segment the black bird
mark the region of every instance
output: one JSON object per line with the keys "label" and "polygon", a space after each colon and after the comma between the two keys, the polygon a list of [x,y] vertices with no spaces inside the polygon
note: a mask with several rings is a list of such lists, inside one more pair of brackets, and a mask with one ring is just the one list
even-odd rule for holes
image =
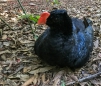
{"label": "black bird", "polygon": [[50,65],[54,66],[55,65],[59,65],[57,66],[63,67],[67,66],[71,68],[72,69],[79,68],[85,65],[85,63],[89,60],[90,52],[92,51],[93,47],[93,29],[91,23],[91,21],[84,18],[83,20],[75,18],[72,18],[68,15],[66,10],[54,10],[49,13],[50,12],[43,12],[40,17],[38,21],[38,24],[44,24],[48,25],[48,27],[39,37],[36,41],[34,46],[35,54],[37,55],[44,61]]}

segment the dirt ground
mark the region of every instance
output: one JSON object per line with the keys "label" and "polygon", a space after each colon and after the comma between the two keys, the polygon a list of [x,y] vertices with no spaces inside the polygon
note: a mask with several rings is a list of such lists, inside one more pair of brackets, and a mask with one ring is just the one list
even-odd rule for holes
{"label": "dirt ground", "polygon": [[[94,37],[94,47],[90,59],[85,66],[73,72],[68,68],[64,68],[54,67],[48,65],[40,60],[34,53],[34,48],[33,50],[34,43],[37,38],[46,28],[46,26],[40,26],[33,24],[32,25],[33,30],[37,29],[36,30],[34,34],[37,35],[33,37],[33,34],[29,24],[24,20],[20,20],[18,16],[22,14],[22,11],[16,0],[7,0],[9,1],[5,2],[2,0],[0,2],[0,20],[1,18],[0,25],[0,86],[101,86],[101,36],[101,0],[59,0],[59,5],[54,2],[56,0],[21,0],[21,2],[27,13],[36,14],[40,15],[39,14],[44,11],[50,11],[54,8],[62,9],[66,9],[68,13],[71,17],[76,17],[82,19],[84,16],[88,18],[93,21]],[[6,23],[11,27],[9,27],[4,23]],[[5,22],[2,21],[3,18]]]}

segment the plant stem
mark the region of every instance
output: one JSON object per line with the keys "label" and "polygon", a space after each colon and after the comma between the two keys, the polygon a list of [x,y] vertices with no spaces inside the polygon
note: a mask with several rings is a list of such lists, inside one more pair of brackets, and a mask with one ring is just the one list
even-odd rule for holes
{"label": "plant stem", "polygon": [[20,6],[23,11],[23,12],[26,16],[26,12],[23,7],[20,1],[21,0],[17,0]]}
{"label": "plant stem", "polygon": [[10,25],[9,27],[9,23],[8,25],[2,18],[0,18],[2,22],[3,22],[10,28],[8,29],[12,29]]}
{"label": "plant stem", "polygon": [[[21,0],[17,0],[20,6],[23,11],[23,12],[26,16],[26,12],[23,7],[20,1]],[[30,22],[28,18],[27,19],[29,24],[33,34],[33,38],[35,35],[35,34]]]}

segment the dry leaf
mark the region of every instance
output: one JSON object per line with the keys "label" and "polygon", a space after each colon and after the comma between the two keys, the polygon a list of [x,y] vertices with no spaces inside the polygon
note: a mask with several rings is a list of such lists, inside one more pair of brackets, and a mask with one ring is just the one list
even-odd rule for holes
{"label": "dry leaf", "polygon": [[[5,84],[4,80],[0,80],[0,85],[4,86],[4,82]],[[0,76],[0,78],[1,78],[1,77]]]}
{"label": "dry leaf", "polygon": [[6,51],[0,51],[0,55],[6,53],[12,53],[8,50],[4,50]]}
{"label": "dry leaf", "polygon": [[38,81],[38,74],[35,74],[34,76],[34,80],[33,81],[34,85],[36,85]]}
{"label": "dry leaf", "polygon": [[83,82],[78,84],[82,85],[80,86],[86,86],[87,82]]}
{"label": "dry leaf", "polygon": [[32,77],[23,84],[22,86],[27,86],[33,82],[34,78],[34,76]]}
{"label": "dry leaf", "polygon": [[42,76],[42,82],[45,83],[45,72]]}
{"label": "dry leaf", "polygon": [[5,55],[3,54],[2,53],[1,58],[6,61],[7,59]]}
{"label": "dry leaf", "polygon": [[31,74],[35,74],[45,72],[50,70],[54,68],[55,67],[46,67],[42,68],[39,68],[35,70],[28,72]]}
{"label": "dry leaf", "polygon": [[13,80],[7,79],[7,84],[10,86],[17,86],[17,85]]}
{"label": "dry leaf", "polygon": [[49,80],[49,79],[46,80],[45,72],[42,76],[42,81],[44,85],[47,84],[48,84]]}
{"label": "dry leaf", "polygon": [[58,78],[54,81],[53,86],[59,86],[60,82],[60,78]]}
{"label": "dry leaf", "polygon": [[3,40],[7,39],[7,35],[3,35],[2,37],[2,41]]}
{"label": "dry leaf", "polygon": [[25,74],[17,74],[17,76],[16,77],[21,79],[23,81],[27,81],[29,79],[29,75]]}
{"label": "dry leaf", "polygon": [[39,86],[39,85],[41,82],[40,76],[39,78],[38,76],[37,85]]}
{"label": "dry leaf", "polygon": [[74,81],[78,81],[77,75],[76,77],[73,73],[73,75],[70,75],[70,76]]}
{"label": "dry leaf", "polygon": [[97,49],[99,44],[98,38],[94,43],[94,48]]}
{"label": "dry leaf", "polygon": [[9,40],[8,42],[3,42],[3,45],[7,46],[11,45],[10,44]]}
{"label": "dry leaf", "polygon": [[31,43],[33,41],[25,40],[21,40],[19,41],[23,44]]}
{"label": "dry leaf", "polygon": [[98,55],[101,59],[101,53],[100,53]]}
{"label": "dry leaf", "polygon": [[96,86],[101,86],[101,81],[99,80],[100,81],[95,80],[91,80],[92,83]]}
{"label": "dry leaf", "polygon": [[95,61],[101,60],[101,53],[99,53],[96,58],[93,59],[93,63]]}
{"label": "dry leaf", "polygon": [[54,81],[60,78],[62,78],[60,77],[64,74],[64,70],[60,71],[59,71],[55,76],[53,80]]}
{"label": "dry leaf", "polygon": [[24,67],[23,69],[23,73],[26,73],[30,71],[32,67],[30,66],[28,67]]}
{"label": "dry leaf", "polygon": [[92,66],[93,68],[93,70],[96,74],[98,67],[96,64],[93,64]]}

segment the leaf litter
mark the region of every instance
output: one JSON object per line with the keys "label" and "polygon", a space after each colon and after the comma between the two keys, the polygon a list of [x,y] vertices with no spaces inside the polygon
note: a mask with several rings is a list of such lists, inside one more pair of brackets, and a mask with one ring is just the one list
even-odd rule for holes
{"label": "leaf litter", "polygon": [[[75,17],[82,18],[84,16],[92,20],[94,29],[94,47],[93,51],[91,55],[91,58],[87,64],[83,67],[74,72],[71,71],[67,68],[62,68],[52,67],[41,61],[34,53],[33,48],[35,40],[37,39],[40,34],[44,31],[47,26],[44,26],[32,25],[34,31],[36,26],[36,28],[35,35],[34,39],[33,36],[32,32],[28,23],[25,19],[19,19],[19,15],[23,13],[22,12],[21,9],[18,9],[18,5],[16,1],[12,0],[9,0],[9,1],[0,5],[0,18],[1,18],[6,21],[5,22],[11,26],[11,29],[6,26],[5,23],[0,20],[0,86],[49,86],[69,86],[67,85],[74,82],[78,82],[81,79],[95,74],[99,72],[101,72],[100,68],[101,58],[101,10],[101,0],[45,0],[22,0],[22,4],[26,10],[28,12],[32,14],[39,14],[43,11],[50,11],[54,8],[66,9],[71,17]],[[89,81],[87,80],[83,82],[77,83],[81,86],[87,86],[91,85],[96,86],[100,86],[101,84],[100,79],[101,81],[101,76],[92,79],[92,77]],[[27,4],[29,5],[24,5]]]}

